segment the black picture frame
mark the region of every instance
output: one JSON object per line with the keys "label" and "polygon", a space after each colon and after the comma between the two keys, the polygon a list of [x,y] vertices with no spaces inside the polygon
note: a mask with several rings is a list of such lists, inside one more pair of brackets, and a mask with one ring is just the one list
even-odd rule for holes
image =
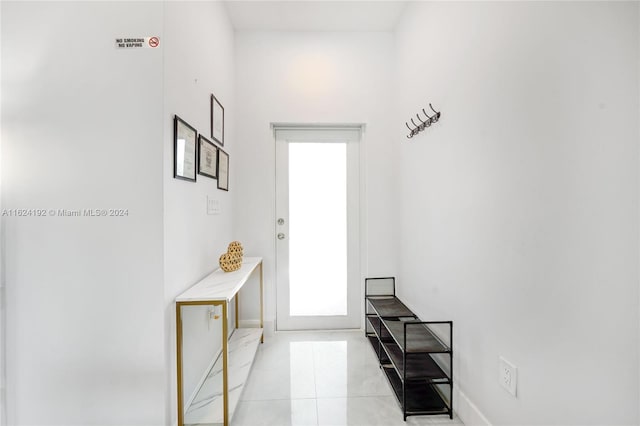
{"label": "black picture frame", "polygon": [[197,144],[197,139],[198,133],[196,129],[178,116],[174,115],[174,178],[194,182],[196,182]]}
{"label": "black picture frame", "polygon": [[212,139],[222,146],[224,146],[224,108],[217,98],[212,93],[211,98],[211,135]]}
{"label": "black picture frame", "polygon": [[218,161],[217,172],[218,176],[217,179],[217,188],[222,190],[229,191],[229,154],[220,148],[218,148]]}
{"label": "black picture frame", "polygon": [[210,178],[217,179],[218,155],[218,147],[206,137],[200,134],[198,138],[198,174],[209,177]]}

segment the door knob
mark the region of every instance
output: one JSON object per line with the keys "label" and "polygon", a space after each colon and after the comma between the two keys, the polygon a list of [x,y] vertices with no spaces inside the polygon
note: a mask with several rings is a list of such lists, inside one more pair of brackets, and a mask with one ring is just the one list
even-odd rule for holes
{"label": "door knob", "polygon": [[277,237],[279,240],[283,240],[285,238],[285,234],[283,233],[279,233],[278,232]]}

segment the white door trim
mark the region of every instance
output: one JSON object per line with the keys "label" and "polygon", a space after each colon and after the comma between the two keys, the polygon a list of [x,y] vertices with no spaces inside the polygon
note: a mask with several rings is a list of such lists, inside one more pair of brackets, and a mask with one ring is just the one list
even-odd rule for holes
{"label": "white door trim", "polygon": [[[357,144],[358,154],[357,158],[358,164],[357,170],[358,178],[357,198],[359,215],[357,219],[358,229],[357,247],[359,252],[356,275],[359,283],[355,285],[358,289],[357,318],[357,322],[353,322],[348,328],[362,328],[362,303],[360,303],[363,293],[363,281],[366,271],[368,257],[366,239],[367,220],[366,209],[366,187],[365,183],[366,169],[366,155],[365,136],[366,124],[360,123],[271,123],[273,146],[276,152],[277,131],[286,130],[303,130],[335,130],[339,131],[350,130],[357,131],[359,135]],[[277,259],[278,253],[276,239],[277,233],[282,231],[277,222],[278,201],[276,196],[274,203],[273,233],[275,250]],[[275,330],[282,329],[278,324],[278,299],[283,295],[278,295],[278,279],[279,273],[276,260],[276,282],[274,286],[277,295],[272,300],[276,301]],[[274,194],[278,192],[276,187],[277,181],[274,174]],[[277,152],[273,159],[277,160]],[[329,321],[327,326],[331,327]]]}
{"label": "white door trim", "polygon": [[361,132],[363,136],[366,129],[366,123],[297,123],[277,122],[275,123],[271,123],[271,128],[273,132],[274,140],[275,142],[275,131],[278,130],[347,130],[356,130]]}

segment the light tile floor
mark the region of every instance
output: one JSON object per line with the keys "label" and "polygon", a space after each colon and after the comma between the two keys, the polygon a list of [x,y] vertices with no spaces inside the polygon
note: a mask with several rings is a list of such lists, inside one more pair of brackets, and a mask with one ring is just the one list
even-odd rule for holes
{"label": "light tile floor", "polygon": [[441,425],[464,426],[456,416],[452,421],[446,416],[410,416],[405,423],[394,395],[377,363],[375,354],[361,331],[337,331],[333,332],[286,332],[267,337],[259,350],[251,373],[232,422],[232,426],[343,426],[400,426]]}

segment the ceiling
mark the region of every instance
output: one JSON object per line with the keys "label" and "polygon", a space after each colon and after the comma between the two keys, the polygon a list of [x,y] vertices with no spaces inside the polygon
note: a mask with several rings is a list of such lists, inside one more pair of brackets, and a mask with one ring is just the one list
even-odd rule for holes
{"label": "ceiling", "polygon": [[263,30],[278,31],[393,31],[406,5],[406,1],[334,1],[326,0],[248,1],[237,0],[224,2],[234,29],[242,31]]}

